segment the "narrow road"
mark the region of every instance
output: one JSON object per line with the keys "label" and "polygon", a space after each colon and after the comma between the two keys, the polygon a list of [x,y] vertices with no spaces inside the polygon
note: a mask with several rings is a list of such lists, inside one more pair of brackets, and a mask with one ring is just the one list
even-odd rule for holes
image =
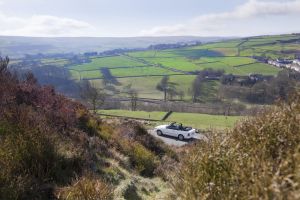
{"label": "narrow road", "polygon": [[194,138],[190,140],[181,141],[177,138],[166,136],[158,136],[154,130],[148,130],[149,134],[150,134],[155,137],[161,140],[168,145],[173,146],[175,146],[180,147],[185,145],[188,144],[192,143],[198,140],[202,140],[200,139],[206,140],[206,137],[204,135],[200,134],[196,134]]}

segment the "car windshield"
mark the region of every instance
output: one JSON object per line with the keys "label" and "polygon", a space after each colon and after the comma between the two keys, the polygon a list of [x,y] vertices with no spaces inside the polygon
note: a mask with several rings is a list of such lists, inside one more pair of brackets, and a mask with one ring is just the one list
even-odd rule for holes
{"label": "car windshield", "polygon": [[188,131],[192,129],[191,127],[185,127],[180,123],[172,123],[167,127],[170,129],[180,130],[184,131]]}

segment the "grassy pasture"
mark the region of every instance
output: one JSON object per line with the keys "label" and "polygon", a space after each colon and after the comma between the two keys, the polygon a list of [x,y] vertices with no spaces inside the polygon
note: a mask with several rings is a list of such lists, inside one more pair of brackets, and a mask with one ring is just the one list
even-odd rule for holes
{"label": "grassy pasture", "polygon": [[93,71],[84,71],[80,72],[81,78],[82,79],[91,79],[98,78],[102,78],[103,76],[100,70],[97,70]]}
{"label": "grassy pasture", "polygon": [[77,80],[84,79],[88,79],[101,78],[103,77],[101,72],[99,71],[101,70],[85,71],[81,71],[69,70],[71,75],[71,77],[72,77]]}
{"label": "grassy pasture", "polygon": [[42,64],[47,65],[63,66],[68,63],[68,60],[64,59],[42,59],[41,62]]}
{"label": "grassy pasture", "polygon": [[[247,75],[251,73],[255,73],[267,75],[275,75],[281,70],[272,66],[263,63],[259,63],[254,59],[250,58],[254,55],[257,56],[266,56],[274,59],[282,57],[289,58],[293,58],[294,54],[283,51],[300,49],[300,43],[280,43],[279,41],[286,41],[291,39],[300,38],[300,35],[283,35],[279,36],[270,36],[256,37],[245,39],[236,39],[225,41],[206,44],[186,48],[163,50],[157,51],[153,50],[141,51],[127,53],[128,56],[117,56],[100,58],[94,56],[91,63],[73,66],[69,68],[81,71],[80,75],[75,71],[71,71],[72,76],[77,79],[82,78],[101,78],[102,75],[99,69],[103,67],[109,67],[112,75],[117,77],[136,76],[143,76],[145,77],[117,78],[121,85],[115,87],[121,90],[125,86],[129,84],[138,91],[140,97],[163,99],[163,94],[156,90],[156,86],[162,77],[147,77],[147,75],[163,75],[178,74],[182,73],[169,70],[151,66],[152,65],[160,65],[178,70],[189,72],[211,68],[217,70],[224,70],[226,74]],[[185,94],[184,100],[191,100],[190,92],[192,83],[194,80],[195,76],[186,75],[170,76],[170,81],[176,83],[178,91],[183,91]],[[210,83],[204,83],[206,89],[212,93],[216,93],[218,88],[218,84]],[[138,58],[148,62],[148,65],[133,59]],[[237,56],[239,48],[241,56]],[[207,99],[211,99],[209,93]],[[276,41],[274,45],[269,44]],[[51,60],[45,62],[51,63]],[[85,70],[94,70],[88,71],[82,72]]]}
{"label": "grassy pasture", "polygon": [[[223,129],[232,128],[236,122],[242,118],[243,117],[237,116],[227,116],[229,117],[218,115],[212,115],[193,113],[173,113],[167,120],[167,122],[160,122],[157,124],[165,124],[169,122],[175,122],[182,123],[187,126],[191,126],[195,128],[204,129]],[[99,110],[99,113],[106,114],[128,117],[130,117],[148,119],[161,120],[166,113],[164,112],[151,112],[139,111],[117,110]]]}
{"label": "grassy pasture", "polygon": [[[141,76],[141,77],[148,76],[162,76],[167,75],[182,74],[178,72],[175,72],[165,69],[157,67],[134,67],[132,68],[111,68],[110,71],[112,75],[116,77]],[[78,71],[70,70],[73,77],[77,79],[81,76],[81,79],[87,79],[102,78],[103,76],[100,70],[84,71]]]}
{"label": "grassy pasture", "polygon": [[111,72],[113,76],[119,77],[134,76],[139,76],[156,75],[163,75],[176,74],[180,74],[181,73],[175,72],[157,67],[136,67],[134,68],[122,68],[110,69]]}
{"label": "grassy pasture", "polygon": [[[141,98],[163,99],[163,92],[158,91],[156,88],[157,83],[160,82],[160,81],[162,77],[133,77],[131,78],[119,78],[117,79],[120,84],[119,86],[115,86],[118,90],[123,91],[125,86],[132,85],[131,89],[135,89],[138,93],[138,97]],[[97,87],[102,88],[104,87],[102,80],[94,80],[90,81],[93,82]],[[121,94],[122,97],[126,94]]]}
{"label": "grassy pasture", "polygon": [[235,66],[248,64],[257,62],[257,61],[251,58],[241,57],[221,57],[223,58],[219,58],[215,59],[227,65],[233,66],[233,67]]}
{"label": "grassy pasture", "polygon": [[145,60],[152,63],[156,64],[160,64],[164,66],[180,70],[187,71],[192,71],[201,70],[201,68],[190,60],[187,59],[183,57],[176,57],[174,58],[146,58]]}
{"label": "grassy pasture", "polygon": [[178,50],[174,51],[174,54],[190,59],[195,59],[203,57],[215,57],[224,56],[223,53],[214,50],[204,49],[181,49],[183,50]]}
{"label": "grassy pasture", "polygon": [[166,58],[175,57],[179,56],[174,53],[174,50],[167,50],[159,51],[149,50],[147,51],[141,51],[128,53],[128,55],[133,57],[140,58]]}
{"label": "grassy pasture", "polygon": [[235,67],[239,70],[245,75],[247,75],[251,73],[259,73],[265,75],[272,75],[277,74],[280,70],[280,69],[267,64],[259,63],[256,63],[248,65],[237,67]]}
{"label": "grassy pasture", "polygon": [[201,129],[221,129],[232,128],[234,125],[241,117],[231,116],[227,117],[219,115],[195,114],[197,113],[173,113],[168,120],[169,121],[174,121],[182,123],[186,125]]}
{"label": "grassy pasture", "polygon": [[251,58],[241,57],[212,57],[208,58],[202,58],[193,62],[197,63],[200,67],[201,69],[210,68],[217,70],[223,70],[228,74],[244,75],[248,75],[251,73],[258,73],[266,75],[276,75],[280,69],[271,66],[266,64],[261,63],[257,63],[257,61]]}
{"label": "grassy pasture", "polygon": [[240,44],[241,41],[239,40],[228,40],[230,41],[223,42],[219,42],[206,44],[193,47],[190,49],[206,49],[223,48],[233,48]]}
{"label": "grassy pasture", "polygon": [[223,48],[219,47],[221,48],[214,48],[214,51],[219,52],[225,56],[233,56],[237,55],[238,51],[237,48]]}
{"label": "grassy pasture", "polygon": [[115,56],[111,57],[95,58],[93,58],[91,63],[81,64],[83,65],[76,65],[69,68],[81,71],[88,70],[96,70],[105,67],[109,68],[120,67],[142,66],[145,65],[141,63],[130,59],[128,57],[122,56]]}
{"label": "grassy pasture", "polygon": [[[149,77],[140,77],[120,78],[116,78],[120,84],[119,86],[115,86],[118,90],[122,91],[125,86],[131,85],[131,88],[137,91],[140,98],[164,99],[164,93],[156,89],[157,84],[161,81],[162,77]],[[191,101],[192,98],[191,93],[192,84],[196,76],[194,75],[171,75],[169,80],[176,84],[177,91],[181,91],[184,92],[183,100]],[[203,83],[201,100],[204,102],[217,99],[217,96],[220,83],[217,81],[207,81]],[[100,88],[104,87],[102,80],[93,80],[91,81]],[[181,98],[176,96],[175,99],[179,100]],[[121,94],[123,96],[126,94]]]}
{"label": "grassy pasture", "polygon": [[113,115],[120,116],[130,117],[139,118],[148,119],[157,120],[161,120],[164,116],[167,113],[165,112],[155,112],[137,111],[119,110],[99,110],[98,113],[103,114]]}

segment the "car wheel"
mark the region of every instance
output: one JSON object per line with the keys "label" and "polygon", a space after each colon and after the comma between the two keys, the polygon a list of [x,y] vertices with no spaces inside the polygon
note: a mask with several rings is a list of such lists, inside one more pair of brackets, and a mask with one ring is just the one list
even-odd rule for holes
{"label": "car wheel", "polygon": [[157,130],[157,134],[158,136],[162,136],[163,134],[161,130]]}
{"label": "car wheel", "polygon": [[184,140],[184,136],[180,134],[178,137],[179,140],[183,141]]}

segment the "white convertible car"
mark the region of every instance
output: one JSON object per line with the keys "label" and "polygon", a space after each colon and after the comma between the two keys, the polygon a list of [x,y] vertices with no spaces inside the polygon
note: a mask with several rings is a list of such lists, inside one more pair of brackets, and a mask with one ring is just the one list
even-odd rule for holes
{"label": "white convertible car", "polygon": [[159,136],[164,135],[172,136],[177,138],[180,140],[190,139],[193,138],[196,132],[196,130],[190,127],[183,127],[182,124],[172,123],[169,125],[162,125],[155,127],[155,131]]}

